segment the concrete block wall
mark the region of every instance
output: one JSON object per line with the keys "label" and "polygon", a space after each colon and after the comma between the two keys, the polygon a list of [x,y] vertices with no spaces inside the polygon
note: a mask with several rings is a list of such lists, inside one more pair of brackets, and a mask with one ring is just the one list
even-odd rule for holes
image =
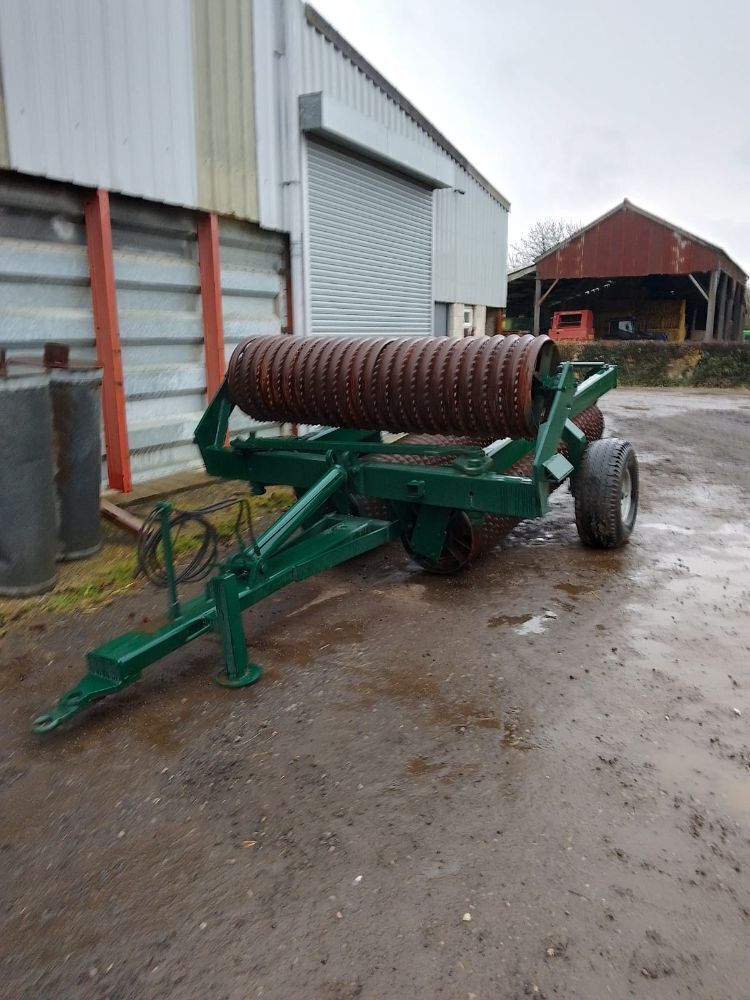
{"label": "concrete block wall", "polygon": [[461,303],[449,303],[448,308],[448,328],[447,332],[449,337],[462,338],[464,334],[464,316],[466,308],[473,309],[472,325],[473,333],[483,335],[486,329],[487,307],[483,305],[476,305]]}

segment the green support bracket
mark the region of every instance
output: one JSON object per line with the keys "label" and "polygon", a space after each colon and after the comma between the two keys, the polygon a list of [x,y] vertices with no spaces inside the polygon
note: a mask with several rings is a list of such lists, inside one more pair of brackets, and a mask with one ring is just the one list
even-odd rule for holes
{"label": "green support bracket", "polygon": [[166,501],[161,501],[156,504],[156,509],[160,511],[161,529],[161,543],[163,547],[165,572],[168,597],[168,612],[170,619],[174,621],[181,617],[181,608],[177,588],[170,523],[172,509],[171,504]]}
{"label": "green support bracket", "polygon": [[571,418],[576,416],[593,404],[604,394],[617,386],[617,371],[616,366],[597,363],[574,362],[571,367],[575,370],[596,369],[588,377],[578,384],[571,402],[570,413]]}
{"label": "green support bracket", "polygon": [[569,419],[567,419],[562,434],[563,439],[566,445],[568,457],[574,468],[577,468],[587,444],[587,439],[583,431]]}
{"label": "green support bracket", "polygon": [[415,552],[430,559],[438,559],[443,550],[449,520],[452,512],[449,508],[433,506],[428,504],[420,504],[412,533],[409,540],[410,548]]}
{"label": "green support bracket", "polygon": [[523,439],[506,439],[495,443],[484,449],[485,453],[490,460],[492,470],[497,473],[505,472],[518,461],[534,449],[535,441]]}
{"label": "green support bracket", "polygon": [[563,482],[570,474],[573,470],[573,465],[561,454],[557,453],[543,463],[544,472],[548,482],[557,485]]}
{"label": "green support bracket", "polygon": [[246,686],[255,682],[261,677],[262,671],[259,666],[248,661],[245,635],[241,616],[242,610],[239,598],[239,588],[237,578],[232,572],[224,572],[213,579],[209,584],[210,594],[216,607],[216,630],[221,639],[224,659],[224,668],[215,675],[214,679],[221,687],[236,688]]}
{"label": "green support bracket", "polygon": [[572,471],[572,467],[563,456],[558,455],[557,449],[570,411],[571,405],[576,389],[573,367],[571,363],[563,363],[553,379],[546,379],[546,387],[555,393],[545,423],[540,426],[537,438],[532,468],[532,478],[542,512],[546,512],[551,483],[559,483]]}

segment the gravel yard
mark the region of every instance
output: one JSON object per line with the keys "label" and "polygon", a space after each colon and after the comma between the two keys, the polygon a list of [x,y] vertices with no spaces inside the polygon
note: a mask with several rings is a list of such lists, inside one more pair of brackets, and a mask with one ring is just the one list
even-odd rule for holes
{"label": "gravel yard", "polygon": [[260,684],[233,693],[210,683],[219,658],[215,639],[203,638],[151,670],[140,684],[46,738],[31,735],[28,722],[83,672],[85,650],[162,612],[163,594],[138,589],[88,613],[24,618],[3,639],[0,717],[0,968],[7,997],[322,1000],[629,998],[744,1000],[750,995],[750,519],[750,394],[620,389],[602,399],[609,433],[632,440],[641,464],[641,509],[631,544],[612,553],[583,549],[576,536],[570,493],[560,490],[545,521],[521,525],[494,554],[458,578],[427,577],[395,545],[274,595],[244,617],[251,651],[266,669]]}

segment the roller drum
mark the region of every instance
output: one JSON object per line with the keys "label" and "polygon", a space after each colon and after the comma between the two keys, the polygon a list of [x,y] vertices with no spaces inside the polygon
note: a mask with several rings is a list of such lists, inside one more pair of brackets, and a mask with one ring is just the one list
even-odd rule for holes
{"label": "roller drum", "polygon": [[[456,511],[454,519],[449,527],[449,533],[457,536],[461,553],[459,558],[441,557],[436,560],[428,560],[412,552],[407,539],[403,541],[407,549],[420,564],[432,572],[449,573],[468,565],[481,555],[490,551],[521,522],[523,518],[487,513],[479,525],[460,511]],[[422,435],[409,435],[399,440],[400,444],[470,447],[486,447],[495,439],[466,436]],[[372,456],[372,461],[389,462],[419,466],[436,466],[451,465],[456,454],[432,455],[397,455],[386,453]],[[604,417],[598,406],[592,405],[572,420],[583,432],[588,443],[602,438],[604,430]],[[389,515],[387,502],[376,498],[357,496],[355,501],[362,516],[387,519]],[[506,475],[530,477],[532,473],[533,454],[529,453],[508,469]],[[564,455],[568,452],[563,442],[558,450]]]}
{"label": "roller drum", "polygon": [[560,362],[556,345],[547,337],[523,336],[452,338],[385,338],[330,336],[297,337],[280,335],[249,338],[235,349],[227,369],[230,400],[253,419],[399,432],[466,435],[494,440],[504,437],[533,437],[546,416],[547,402],[535,377],[552,372]]}

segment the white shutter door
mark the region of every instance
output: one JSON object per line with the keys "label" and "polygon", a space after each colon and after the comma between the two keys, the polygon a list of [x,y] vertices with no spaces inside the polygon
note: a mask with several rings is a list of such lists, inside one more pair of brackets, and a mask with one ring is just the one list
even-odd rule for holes
{"label": "white shutter door", "polygon": [[312,333],[407,335],[428,335],[432,333],[432,229],[433,207],[432,191],[383,167],[320,143],[308,142],[308,157],[311,313]]}

